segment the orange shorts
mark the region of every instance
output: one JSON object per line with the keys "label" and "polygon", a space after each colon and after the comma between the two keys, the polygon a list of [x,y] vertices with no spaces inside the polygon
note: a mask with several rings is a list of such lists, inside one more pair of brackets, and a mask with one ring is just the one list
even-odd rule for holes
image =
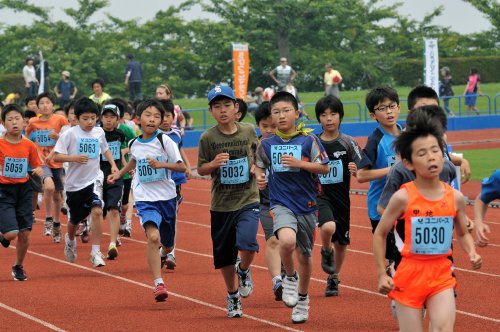
{"label": "orange shorts", "polygon": [[420,309],[424,306],[426,300],[436,294],[450,288],[456,289],[457,283],[452,274],[452,262],[447,258],[442,258],[435,260],[425,261],[403,258],[398,266],[393,278],[395,287],[387,296],[409,307]]}

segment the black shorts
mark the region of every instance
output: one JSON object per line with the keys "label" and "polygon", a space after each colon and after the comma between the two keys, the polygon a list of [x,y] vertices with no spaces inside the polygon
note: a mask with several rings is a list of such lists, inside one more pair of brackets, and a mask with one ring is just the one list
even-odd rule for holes
{"label": "black shorts", "polygon": [[123,182],[123,190],[122,205],[128,205],[129,201],[130,191],[131,190],[132,178],[128,178],[130,179],[124,179]]}
{"label": "black shorts", "polygon": [[181,191],[181,184],[177,185],[176,186],[176,200],[177,204],[180,204],[180,201],[179,203],[181,196],[182,198]]}
{"label": "black shorts", "polygon": [[121,212],[121,204],[123,193],[123,181],[121,178],[118,180],[116,180],[114,184],[108,184],[106,181],[103,186],[103,198],[105,206],[103,213],[103,217],[107,216],[107,211],[112,208],[113,208]]}
{"label": "black shorts", "polygon": [[0,232],[4,234],[15,231],[20,231],[32,228],[33,217],[32,210],[32,188],[28,180],[24,183],[12,184],[0,184]]}
{"label": "black shorts", "polygon": [[42,182],[42,178],[32,173],[32,171],[30,171],[28,172],[29,176],[29,181],[31,185],[33,192],[42,193],[43,191]]}
{"label": "black shorts", "polygon": [[256,239],[259,223],[260,209],[258,201],[247,205],[237,211],[225,212],[211,211],[211,234],[213,245],[214,266],[217,269],[236,264],[237,255],[239,250],[246,250],[258,252],[259,245]]}
{"label": "black shorts", "polygon": [[[388,234],[386,240],[386,251],[385,258],[388,260],[395,260],[395,250],[396,252],[395,241],[394,228],[392,228],[392,229]],[[374,233],[380,221],[381,220],[376,220],[370,219],[370,220],[372,227],[372,233]]]}
{"label": "black shorts", "polygon": [[332,237],[332,243],[336,241],[341,245],[350,245],[350,211],[339,211],[333,207],[329,199],[323,196],[317,196],[318,218],[318,226],[320,227],[327,222],[334,221],[336,225],[336,230]]}
{"label": "black shorts", "polygon": [[74,225],[78,225],[81,221],[87,218],[91,212],[91,209],[95,206],[99,206],[104,209],[104,203],[102,198],[103,190],[102,185],[100,181],[96,181],[96,182],[80,190],[74,192],[66,191],[66,202],[69,210],[70,220],[69,218],[70,223]]}

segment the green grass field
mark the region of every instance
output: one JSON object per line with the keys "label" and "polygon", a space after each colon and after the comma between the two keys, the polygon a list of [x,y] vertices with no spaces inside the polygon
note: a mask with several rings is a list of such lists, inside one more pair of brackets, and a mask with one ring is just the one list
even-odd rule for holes
{"label": "green grass field", "polygon": [[[361,106],[361,119],[365,122],[364,107],[364,102],[366,94],[369,90],[361,90],[357,91],[341,91],[340,96],[343,102],[358,102]],[[197,99],[175,99],[174,103],[180,105],[184,110],[204,108],[208,107],[206,98],[201,98]],[[500,83],[492,83],[490,84],[482,84],[481,89],[483,93],[489,95],[491,99],[491,109],[494,114],[494,96],[500,92]],[[304,92],[299,95],[304,103],[315,103],[323,96],[323,92]],[[349,104],[344,105],[345,117],[345,121],[359,121],[357,120],[347,120],[347,118],[359,118],[359,109],[357,105]],[[203,116],[203,112],[189,112],[194,119],[193,126],[204,125]],[[477,107],[481,110],[488,110],[488,98],[484,97],[478,97],[477,102]],[[401,99],[405,99],[411,90],[411,87],[396,87]],[[450,107],[454,113],[458,115],[459,105],[458,98],[450,100]],[[462,95],[465,85],[458,86],[453,86],[454,95]],[[207,110],[206,112],[207,126],[215,125],[215,121]],[[306,106],[305,110],[311,117],[315,119],[314,110],[314,106]],[[401,115],[405,115],[407,110],[407,105],[406,101],[401,101]],[[465,115],[466,108],[463,97],[461,100],[462,106],[462,115]],[[255,122],[251,116],[247,115],[243,122]],[[312,122],[316,123],[316,119]]]}
{"label": "green grass field", "polygon": [[472,173],[471,176],[471,180],[477,181],[481,181],[485,178],[489,178],[494,171],[500,168],[500,149],[482,149],[478,150],[472,150],[454,151],[458,153],[463,153],[464,158],[467,159],[470,165]]}

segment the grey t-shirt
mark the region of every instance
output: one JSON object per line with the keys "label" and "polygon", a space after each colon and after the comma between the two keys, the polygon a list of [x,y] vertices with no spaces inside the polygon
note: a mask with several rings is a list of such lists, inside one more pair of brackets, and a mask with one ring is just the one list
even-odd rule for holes
{"label": "grey t-shirt", "polygon": [[[386,209],[388,205],[390,199],[395,192],[399,190],[402,185],[409,182],[413,181],[417,178],[412,172],[407,169],[402,161],[399,161],[393,165],[386,178],[386,183],[378,203],[382,208]],[[442,181],[446,183],[450,185],[453,180],[457,177],[455,166],[451,161],[445,159],[445,163],[443,165],[443,169],[439,177],[441,182]]]}
{"label": "grey t-shirt", "polygon": [[285,87],[288,79],[291,79],[292,75],[296,72],[288,65],[284,68],[281,65],[276,67],[273,71],[273,73],[276,78],[276,79],[281,82],[277,85],[281,88]]}

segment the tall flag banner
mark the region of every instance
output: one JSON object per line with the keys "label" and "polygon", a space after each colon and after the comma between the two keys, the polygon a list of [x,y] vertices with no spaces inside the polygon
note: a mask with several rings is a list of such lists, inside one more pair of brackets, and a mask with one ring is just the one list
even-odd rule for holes
{"label": "tall flag banner", "polygon": [[235,92],[236,97],[245,100],[246,98],[248,84],[249,70],[249,59],[248,44],[232,43],[233,57],[233,88]]}
{"label": "tall flag banner", "polygon": [[427,86],[432,88],[439,96],[439,67],[438,44],[438,39],[424,39],[424,84]]}
{"label": "tall flag banner", "polygon": [[44,63],[42,51],[40,49],[39,53],[40,59],[39,67],[40,65],[40,80],[38,90],[38,94],[40,94],[44,92],[45,79],[44,68]]}

